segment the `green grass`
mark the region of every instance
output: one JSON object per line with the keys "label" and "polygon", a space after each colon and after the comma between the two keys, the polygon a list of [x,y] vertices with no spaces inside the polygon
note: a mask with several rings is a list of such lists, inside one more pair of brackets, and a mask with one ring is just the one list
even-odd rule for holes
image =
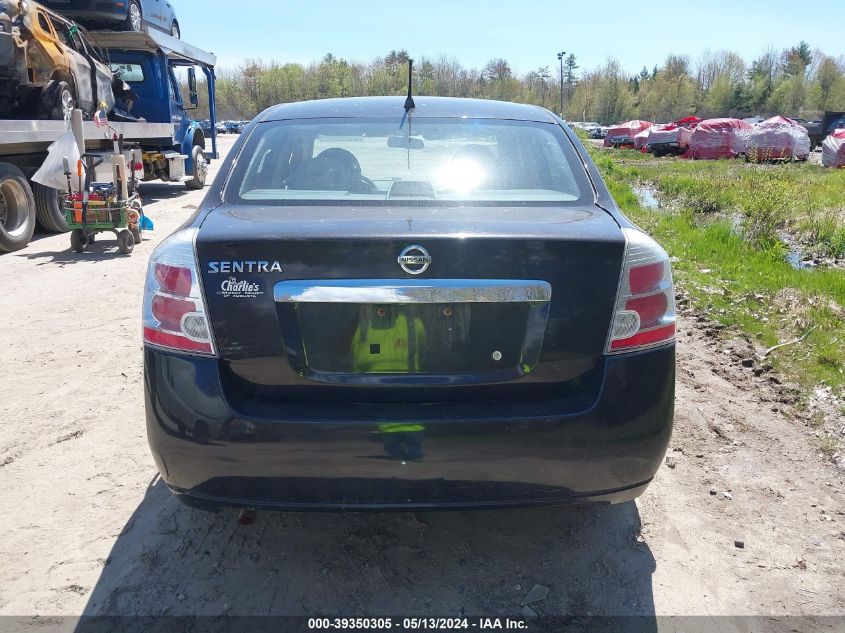
{"label": "green grass", "polygon": [[671,158],[657,159],[631,150],[611,151],[593,150],[594,157],[602,172],[628,184],[650,183],[679,208],[698,214],[734,216],[742,225],[749,240],[766,248],[786,236],[802,244],[803,249],[813,254],[830,257],[845,257],[845,170],[830,170],[817,165],[798,163],[751,165],[738,160],[698,161]]}
{"label": "green grass", "polygon": [[[767,347],[808,334],[803,342],[773,351],[768,361],[789,378],[806,387],[825,384],[841,389],[845,382],[845,269],[796,270],[784,260],[785,249],[772,225],[795,222],[806,211],[801,205],[806,201],[819,211],[843,204],[845,172],[824,171],[809,165],[755,166],[725,161],[705,161],[653,160],[633,152],[605,152],[595,149],[596,161],[617,203],[631,219],[657,239],[672,256],[676,282],[690,297],[693,307],[720,322],[741,329]],[[641,208],[630,185],[642,181],[655,183],[669,210],[654,211]],[[830,240],[831,249],[844,246],[842,219],[828,214],[817,232],[816,240]],[[739,216],[741,227],[736,226],[735,216]]]}

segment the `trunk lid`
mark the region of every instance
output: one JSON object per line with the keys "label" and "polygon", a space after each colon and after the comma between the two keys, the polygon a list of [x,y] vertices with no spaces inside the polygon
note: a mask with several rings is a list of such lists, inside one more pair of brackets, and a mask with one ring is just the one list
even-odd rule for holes
{"label": "trunk lid", "polygon": [[[239,392],[257,398],[336,398],[353,400],[433,401],[460,397],[498,398],[532,394],[557,395],[582,390],[594,377],[605,349],[624,252],[624,238],[614,219],[599,207],[507,207],[437,208],[318,206],[221,206],[203,221],[196,245],[207,305],[224,375]],[[405,268],[420,274],[407,273],[397,260],[408,248]]]}

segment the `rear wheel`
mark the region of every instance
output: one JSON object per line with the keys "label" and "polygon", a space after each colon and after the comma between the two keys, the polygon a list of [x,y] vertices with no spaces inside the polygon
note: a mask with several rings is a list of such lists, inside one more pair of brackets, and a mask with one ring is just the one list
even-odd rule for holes
{"label": "rear wheel", "polygon": [[208,169],[208,165],[205,159],[202,146],[194,145],[192,152],[192,159],[193,165],[192,178],[185,183],[187,188],[192,189],[202,189],[205,185]]}
{"label": "rear wheel", "polygon": [[136,229],[130,229],[130,233],[131,231],[133,238],[135,246],[136,245],[140,244],[142,241],[142,232],[140,228]]}
{"label": "rear wheel", "polygon": [[39,183],[33,183],[33,191],[35,202],[37,220],[42,229],[49,232],[62,233],[67,232],[69,229],[61,202],[61,191],[48,187]]}
{"label": "rear wheel", "polygon": [[121,253],[128,255],[132,253],[135,243],[134,238],[131,232],[123,228],[117,235],[118,246]]}
{"label": "rear wheel", "polygon": [[52,80],[43,88],[39,102],[39,118],[45,120],[69,120],[76,100],[76,97],[72,87],[67,82],[59,80]]}
{"label": "rear wheel", "polygon": [[70,238],[71,246],[72,250],[78,253],[84,252],[86,247],[90,240],[86,240],[82,230],[80,229],[76,229],[71,232]]}
{"label": "rear wheel", "polygon": [[36,218],[35,203],[30,185],[21,171],[15,166],[8,163],[0,163],[0,252],[18,250],[26,246],[31,239],[34,231]]}
{"label": "rear wheel", "polygon": [[125,24],[126,30],[140,32],[143,30],[143,18],[140,6],[137,0],[130,0],[127,9],[127,16]]}
{"label": "rear wheel", "polygon": [[179,26],[177,22],[175,21],[174,20],[171,26],[171,35],[175,38],[179,39],[181,38],[181,34]]}

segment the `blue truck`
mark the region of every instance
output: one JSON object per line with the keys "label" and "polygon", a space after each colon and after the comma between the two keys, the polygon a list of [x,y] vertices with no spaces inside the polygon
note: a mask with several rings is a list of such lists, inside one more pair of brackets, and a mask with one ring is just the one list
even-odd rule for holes
{"label": "blue truck", "polygon": [[[152,30],[148,32],[91,32],[88,36],[100,50],[117,79],[122,80],[124,91],[115,94],[115,107],[109,116],[108,127],[98,127],[91,120],[84,123],[86,152],[111,154],[114,134],[122,136],[126,144],[137,149],[136,154],[143,166],[143,174],[135,170],[142,181],[183,182],[187,188],[198,189],[205,186],[209,161],[218,158],[216,133],[215,80],[216,57],[167,34]],[[64,121],[17,119],[0,121],[0,252],[17,250],[29,243],[37,222],[46,231],[63,232],[68,230],[60,204],[59,192],[29,180],[46,157],[48,147],[68,129]],[[192,114],[199,106],[197,70],[204,74],[211,129],[205,132]],[[187,78],[188,94],[183,97],[178,78],[180,74]]]}
{"label": "blue truck", "polygon": [[[90,35],[91,39],[106,55],[113,73],[131,88],[132,98],[116,98],[116,113],[125,120],[142,119],[147,122],[168,123],[174,126],[172,145],[140,144],[144,150],[145,180],[159,179],[167,181],[183,180],[188,188],[202,188],[205,183],[208,159],[217,158],[216,133],[214,124],[209,134],[191,115],[191,111],[197,109],[199,100],[196,73],[196,67],[204,73],[208,89],[210,121],[216,123],[214,68],[216,57],[169,35],[153,30],[149,32],[97,32]],[[177,74],[180,69],[186,69],[189,96],[187,104],[183,99]]]}

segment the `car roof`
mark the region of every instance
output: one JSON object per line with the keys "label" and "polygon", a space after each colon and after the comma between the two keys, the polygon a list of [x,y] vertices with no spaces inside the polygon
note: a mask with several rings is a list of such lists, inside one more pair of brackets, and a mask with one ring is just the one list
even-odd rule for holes
{"label": "car roof", "polygon": [[[382,96],[374,97],[339,98],[280,104],[269,108],[260,116],[259,121],[320,118],[400,118],[405,115],[405,97]],[[549,111],[533,105],[481,99],[415,96],[413,116],[417,118],[468,118],[517,120],[550,123],[556,123],[556,119]]]}

